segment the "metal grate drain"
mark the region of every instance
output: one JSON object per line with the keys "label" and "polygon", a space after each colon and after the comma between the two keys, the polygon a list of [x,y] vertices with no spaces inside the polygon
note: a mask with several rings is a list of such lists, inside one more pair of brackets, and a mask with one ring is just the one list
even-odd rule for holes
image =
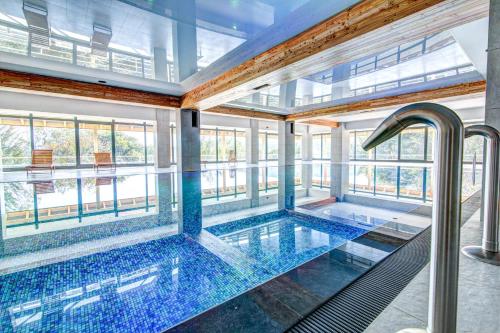
{"label": "metal grate drain", "polygon": [[[287,332],[296,333],[330,332],[335,333],[362,333],[394,299],[429,261],[430,253],[431,231],[430,227],[424,231],[361,277],[296,324]],[[480,199],[476,194],[463,204],[462,215],[462,226],[480,206]]]}

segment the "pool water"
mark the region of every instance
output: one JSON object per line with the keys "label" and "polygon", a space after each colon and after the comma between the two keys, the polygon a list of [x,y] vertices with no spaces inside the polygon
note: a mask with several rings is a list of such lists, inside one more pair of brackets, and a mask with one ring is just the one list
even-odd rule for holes
{"label": "pool water", "polygon": [[[362,234],[364,230],[338,224],[301,218],[293,216],[283,216],[270,222],[262,217],[255,218],[260,224],[241,230],[223,234],[224,230],[233,229],[238,223],[207,228],[221,240],[210,251],[200,244],[207,241],[203,239],[198,241],[183,234],[164,238],[18,272],[0,277],[1,323],[2,332],[64,331],[65,332],[159,332],[240,294],[268,280],[273,277],[332,249]],[[226,244],[234,248],[232,255],[239,263],[233,267],[230,260],[224,261],[222,253],[227,252]],[[215,241],[211,235],[203,234],[199,237]],[[251,218],[246,223],[254,223]]]}
{"label": "pool water", "polygon": [[[247,217],[236,217],[256,203],[237,195],[231,200],[211,196],[201,205],[187,205],[187,210],[179,203],[184,195],[184,205],[201,199],[189,188],[183,192],[177,189],[184,179],[174,174],[147,174],[129,176],[47,180],[33,182],[2,182],[2,236],[0,243],[0,332],[162,332],[241,295],[316,258],[334,251],[344,251],[350,263],[356,257],[370,265],[394,250],[396,246],[384,244],[364,235],[388,222],[380,220],[371,225],[357,224],[343,217],[309,215],[305,212],[278,209],[277,205],[264,206],[269,213],[260,213],[258,204]],[[264,193],[260,201],[273,202],[273,193]],[[190,175],[186,182],[191,186],[202,178]],[[355,278],[352,274],[340,279],[345,283]],[[204,211],[189,209],[194,206]]]}

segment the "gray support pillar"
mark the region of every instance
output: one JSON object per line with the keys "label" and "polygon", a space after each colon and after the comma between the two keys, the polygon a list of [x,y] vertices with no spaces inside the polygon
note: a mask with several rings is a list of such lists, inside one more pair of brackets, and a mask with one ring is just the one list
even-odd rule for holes
{"label": "gray support pillar", "polygon": [[197,72],[197,47],[196,24],[196,4],[195,0],[173,1],[173,13],[175,20],[172,25],[173,27],[173,44],[174,64],[175,82],[181,82],[193,74]]}
{"label": "gray support pillar", "polygon": [[344,195],[348,192],[349,182],[349,135],[343,123],[341,123],[338,128],[331,128],[331,181],[330,194],[332,197],[336,197],[337,201],[343,201]]}
{"label": "gray support pillar", "polygon": [[306,191],[306,197],[311,195],[310,191],[312,187],[312,138],[311,127],[308,125],[306,125],[302,140],[302,162],[303,160],[302,167],[302,181],[303,187]]}
{"label": "gray support pillar", "polygon": [[167,73],[168,71],[167,58],[167,54],[166,49],[162,48],[156,48],[156,46],[153,50],[154,62],[154,72],[155,76],[154,76],[156,80],[167,81],[168,81],[168,77]]}
{"label": "gray support pillar", "polygon": [[280,108],[291,108],[295,106],[296,89],[297,85],[297,81],[295,80],[284,84],[280,85]]}
{"label": "gray support pillar", "polygon": [[156,168],[169,168],[172,162],[171,159],[171,140],[170,121],[170,117],[171,111],[162,109],[156,109]]}
{"label": "gray support pillar", "polygon": [[255,104],[261,104],[260,92],[259,94],[259,92],[252,94],[252,103]]}
{"label": "gray support pillar", "polygon": [[486,99],[485,120],[485,124],[493,127],[498,130],[500,130],[500,0],[490,0],[489,23],[488,45],[487,68],[487,84]]}
{"label": "gray support pillar", "polygon": [[178,109],[176,112],[176,125],[177,147],[178,156],[177,161],[179,197],[179,231],[194,235],[201,232],[202,222],[201,185],[200,142],[200,112],[196,110],[186,109]]}
{"label": "gray support pillar", "polygon": [[[491,126],[500,131],[500,46],[500,0],[490,0],[489,22],[488,37],[487,64],[487,71],[486,80],[487,84],[485,110],[485,124]],[[486,168],[483,167],[482,182],[482,197],[485,197],[484,189],[485,187],[485,176]],[[482,222],[484,219],[484,210],[482,205],[480,218]],[[483,154],[483,165],[485,161],[484,158],[486,154]]]}
{"label": "gray support pillar", "polygon": [[250,126],[247,130],[246,135],[246,160],[247,164],[246,177],[247,194],[247,198],[249,198],[251,203],[251,207],[255,207],[259,206],[259,169],[258,165],[259,159],[259,124],[258,120],[254,119],[249,119]]}
{"label": "gray support pillar", "polygon": [[278,153],[279,165],[278,175],[279,179],[278,200],[278,209],[293,209],[295,206],[295,186],[294,182],[295,174],[295,122],[281,121],[278,124],[278,141],[279,149]]}
{"label": "gray support pillar", "polygon": [[343,64],[338,66],[334,67],[332,74],[332,81],[333,81],[331,93],[332,95],[332,100],[339,99],[347,96],[350,91],[349,81],[348,80],[350,76],[350,64]]}
{"label": "gray support pillar", "polygon": [[173,224],[174,220],[172,214],[172,203],[173,177],[176,177],[175,173],[159,173],[157,177],[158,177],[157,192],[158,193],[157,197],[158,203],[157,207],[158,211],[158,223],[161,225]]}

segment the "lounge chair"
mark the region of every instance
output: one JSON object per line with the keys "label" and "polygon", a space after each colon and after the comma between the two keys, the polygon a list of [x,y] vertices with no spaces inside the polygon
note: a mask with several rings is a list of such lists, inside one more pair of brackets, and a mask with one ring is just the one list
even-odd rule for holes
{"label": "lounge chair", "polygon": [[105,167],[110,168],[114,170],[116,169],[116,165],[113,162],[111,157],[111,153],[107,152],[97,152],[99,153],[94,153],[95,159],[94,167],[98,172],[100,167]]}
{"label": "lounge chair", "polygon": [[30,171],[32,172],[35,170],[50,170],[51,174],[55,169],[53,162],[53,150],[49,149],[33,149],[32,152],[32,164],[26,167],[27,175]]}

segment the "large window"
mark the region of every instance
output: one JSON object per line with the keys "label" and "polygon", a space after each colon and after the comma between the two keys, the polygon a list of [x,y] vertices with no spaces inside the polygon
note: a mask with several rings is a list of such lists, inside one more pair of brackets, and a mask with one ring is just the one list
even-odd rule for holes
{"label": "large window", "polygon": [[278,141],[278,134],[271,132],[259,132],[259,161],[274,161],[278,160],[278,152],[279,148]]}
{"label": "large window", "polygon": [[[424,126],[417,126],[406,129],[396,136],[367,152],[363,150],[362,145],[372,131],[354,131],[350,133],[350,155],[351,163],[349,169],[349,189],[353,192],[369,193],[373,195],[380,195],[424,201],[432,201],[432,170],[433,152],[435,137],[435,129]],[[479,137],[474,137],[465,140],[464,151],[463,196],[471,195],[479,188],[482,168],[483,139]]]}
{"label": "large window", "polygon": [[313,160],[312,171],[312,186],[323,188],[329,188],[331,183],[331,133],[323,133],[319,134],[312,134],[312,156]]}
{"label": "large window", "polygon": [[74,120],[63,120],[41,119],[37,118],[33,120],[34,132],[34,149],[52,149],[54,164],[58,166],[75,166],[76,163],[75,127]]}
{"label": "large window", "polygon": [[1,164],[3,168],[21,168],[31,163],[31,149],[30,126],[30,120],[26,118],[10,117],[0,117],[0,137],[1,159]]}
{"label": "large window", "polygon": [[425,151],[426,147],[425,142],[426,134],[425,136],[426,128],[408,128],[402,132],[400,136],[401,144],[400,159],[405,160],[425,160]]}
{"label": "large window", "polygon": [[146,145],[145,146],[146,137],[145,126],[136,124],[122,124],[116,123],[115,126],[116,163],[121,164],[141,164],[145,163],[146,151],[145,153]]}
{"label": "large window", "polygon": [[112,128],[111,124],[99,123],[89,123],[83,122],[79,124],[79,132],[80,154],[80,164],[94,164],[94,152],[107,152],[112,153]]}
{"label": "large window", "polygon": [[81,120],[76,118],[70,119],[37,117],[31,116],[15,116],[5,115],[0,117],[0,129],[1,167],[5,170],[13,170],[22,168],[31,163],[31,149],[51,149],[53,153],[53,162],[56,167],[87,167],[94,164],[94,152],[109,152],[118,165],[152,165],[155,160],[155,132],[153,126],[145,123],[120,123],[112,121],[105,122]]}
{"label": "large window", "polygon": [[331,133],[323,133],[321,134],[313,134],[312,138],[313,142],[313,150],[312,148],[313,156],[313,160],[331,160]]}
{"label": "large window", "polygon": [[295,135],[295,159],[297,160],[301,160],[302,158],[302,135]]}
{"label": "large window", "polygon": [[201,129],[200,134],[201,159],[202,163],[220,163],[245,161],[246,157],[246,132],[233,129],[231,130],[215,128],[216,129]]}

